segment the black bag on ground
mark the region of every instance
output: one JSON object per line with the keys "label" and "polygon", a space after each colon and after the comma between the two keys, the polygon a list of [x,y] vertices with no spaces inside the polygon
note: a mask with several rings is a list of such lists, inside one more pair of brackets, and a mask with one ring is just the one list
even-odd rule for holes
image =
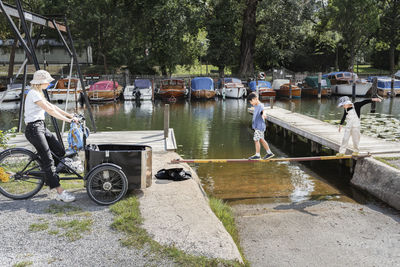
{"label": "black bag on ground", "polygon": [[192,178],[192,176],[190,172],[183,170],[183,168],[171,168],[169,169],[162,169],[158,171],[155,175],[156,178],[159,179],[164,179],[176,181],[181,181],[186,180]]}

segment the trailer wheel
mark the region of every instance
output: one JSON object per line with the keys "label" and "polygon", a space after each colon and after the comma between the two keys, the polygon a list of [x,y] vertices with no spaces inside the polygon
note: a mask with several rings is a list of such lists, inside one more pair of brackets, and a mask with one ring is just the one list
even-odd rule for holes
{"label": "trailer wheel", "polygon": [[116,167],[108,165],[98,167],[88,174],[86,188],[89,196],[93,201],[100,205],[109,205],[115,203],[124,197],[128,189],[128,181],[126,176],[123,171]]}

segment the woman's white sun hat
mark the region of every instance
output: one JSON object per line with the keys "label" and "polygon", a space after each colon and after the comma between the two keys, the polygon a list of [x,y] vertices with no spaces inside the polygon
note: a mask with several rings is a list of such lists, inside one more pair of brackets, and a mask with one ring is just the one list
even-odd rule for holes
{"label": "woman's white sun hat", "polygon": [[44,70],[39,70],[34,73],[33,78],[30,83],[33,84],[44,84],[49,83],[53,81],[55,81],[54,80],[48,72]]}
{"label": "woman's white sun hat", "polygon": [[344,97],[340,97],[338,100],[338,105],[336,106],[341,107],[348,104],[352,104],[352,103],[349,97],[347,96],[342,96]]}

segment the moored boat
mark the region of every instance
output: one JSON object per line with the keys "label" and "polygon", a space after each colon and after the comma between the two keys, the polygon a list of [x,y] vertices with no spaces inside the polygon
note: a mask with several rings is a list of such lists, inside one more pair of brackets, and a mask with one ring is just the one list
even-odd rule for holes
{"label": "moored boat", "polygon": [[180,79],[166,79],[161,81],[160,90],[159,88],[158,94],[162,99],[171,100],[175,100],[180,98],[184,98],[184,97],[186,93],[186,88],[184,80]]}
{"label": "moored boat", "polygon": [[[52,88],[47,89],[49,95],[50,101],[62,102],[66,101],[68,96],[68,102],[75,101],[79,101],[82,89],[82,87],[79,79],[75,78],[65,78],[57,81],[54,87]],[[70,80],[70,85],[68,90],[68,84]]]}
{"label": "moored boat", "polygon": [[191,94],[192,98],[197,99],[209,99],[214,98],[216,93],[214,89],[214,84],[213,80],[209,77],[196,77],[191,80]]}
{"label": "moored boat", "polygon": [[[2,88],[0,91],[0,103],[4,102],[13,101],[19,101],[21,98],[22,84],[8,84],[6,88]],[[26,85],[25,90],[25,95],[30,88],[30,86],[28,85]]]}
{"label": "moored boat", "polygon": [[93,84],[89,87],[88,96],[89,100],[95,102],[103,102],[116,100],[121,94],[122,92],[122,86],[119,85],[118,82],[114,82],[109,80],[104,80],[106,81],[100,81]]}
{"label": "moored boat", "polygon": [[271,88],[271,83],[267,81],[259,80],[257,81],[252,81],[249,83],[249,87],[251,92],[257,92],[257,88],[259,93],[259,98],[262,100],[276,97],[276,91]]}
{"label": "moored boat", "polygon": [[234,78],[223,78],[218,81],[218,91],[219,95],[224,96],[228,98],[233,98],[237,99],[241,98],[245,95],[246,91],[246,90],[243,84],[240,79]]}
{"label": "moored boat", "polygon": [[[390,96],[391,94],[391,77],[377,77],[377,90],[379,95],[382,96]],[[396,79],[394,79],[394,96],[400,95],[400,80]]]}
{"label": "moored boat", "polygon": [[367,80],[362,80],[358,78],[357,74],[349,72],[340,71],[338,72],[334,72],[322,75],[330,80],[331,84],[332,93],[338,95],[347,95],[352,96],[353,80],[355,83],[355,92],[356,96],[365,96],[371,88],[372,83],[365,81]]}
{"label": "moored boat", "polygon": [[127,100],[151,100],[153,95],[152,90],[152,84],[150,80],[146,79],[137,79],[134,81],[134,85],[130,85],[125,87],[124,94],[124,99]]}
{"label": "moored boat", "polygon": [[[302,91],[302,95],[314,96],[318,96],[318,76],[307,76],[301,85]],[[321,96],[330,96],[332,92],[331,89],[331,84],[329,79],[325,77],[321,77]]]}
{"label": "moored boat", "polygon": [[272,84],[272,90],[273,88],[276,92],[278,97],[290,97],[291,94],[292,98],[300,98],[301,96],[301,88],[293,84],[291,84],[290,80],[286,79],[275,79]]}

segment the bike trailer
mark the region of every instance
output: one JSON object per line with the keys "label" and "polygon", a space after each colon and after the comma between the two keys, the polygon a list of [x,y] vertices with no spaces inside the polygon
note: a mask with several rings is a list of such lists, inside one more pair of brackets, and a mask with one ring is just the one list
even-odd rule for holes
{"label": "bike trailer", "polygon": [[142,145],[132,145],[110,144],[103,144],[101,145],[88,145],[85,151],[86,160],[85,163],[85,172],[88,173],[97,166],[105,163],[114,164],[122,169],[120,170],[124,172],[128,181],[128,189],[143,189],[152,185],[152,149],[150,146]]}

